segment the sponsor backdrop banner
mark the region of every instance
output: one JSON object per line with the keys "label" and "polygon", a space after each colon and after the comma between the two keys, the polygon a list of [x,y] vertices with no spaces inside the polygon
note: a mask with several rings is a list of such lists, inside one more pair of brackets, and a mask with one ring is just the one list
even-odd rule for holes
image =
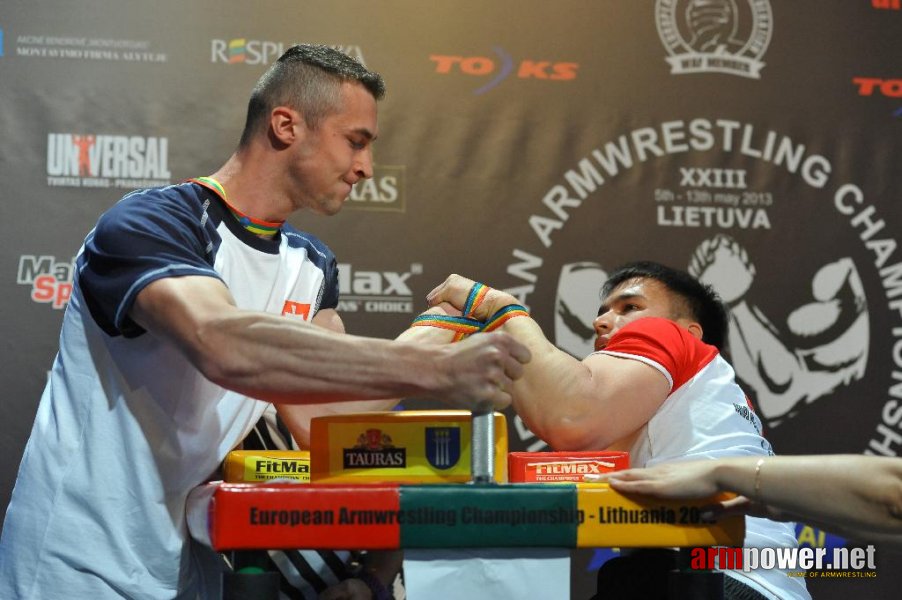
{"label": "sponsor backdrop banner", "polygon": [[[902,449],[902,214],[902,67],[898,55],[902,16],[898,0],[684,0],[343,2],[170,0],[127,4],[108,0],[11,2],[0,5],[0,164],[2,349],[5,427],[0,432],[0,505],[5,507],[51,360],[72,281],[73,257],[99,214],[129,190],[209,174],[230,155],[241,132],[249,89],[268,64],[293,42],[323,43],[340,48],[385,75],[389,91],[381,106],[375,177],[355,188],[343,213],[328,219],[298,213],[292,221],[328,241],[341,260],[341,310],[350,333],[394,337],[424,307],[424,294],[453,271],[516,293],[559,346],[579,357],[590,351],[599,287],[609,270],[628,260],[651,259],[689,270],[718,289],[732,310],[729,355],[779,454],[843,452],[896,456]],[[877,578],[809,582],[818,598],[886,597],[902,578],[888,567],[892,552],[879,546]],[[588,597],[593,585],[591,572],[611,551],[573,553],[573,597]],[[545,447],[511,414],[511,450],[539,450]],[[802,524],[799,539],[815,547],[848,542]]]}

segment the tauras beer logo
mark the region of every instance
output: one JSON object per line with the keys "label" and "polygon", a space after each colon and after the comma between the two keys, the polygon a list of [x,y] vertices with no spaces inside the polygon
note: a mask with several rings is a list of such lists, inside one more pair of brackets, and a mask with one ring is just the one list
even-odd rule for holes
{"label": "tauras beer logo", "polygon": [[[641,164],[658,158],[673,171],[672,186],[652,189],[645,201],[647,221],[663,233],[679,228],[681,240],[697,231],[695,247],[683,256],[687,270],[715,288],[733,309],[730,349],[739,380],[753,393],[759,413],[770,427],[784,427],[806,411],[817,410],[824,398],[849,398],[848,387],[867,378],[868,385],[884,390],[856,400],[879,416],[873,426],[856,432],[865,436],[863,452],[895,457],[902,449],[902,264],[893,232],[898,230],[856,181],[837,181],[831,159],[811,151],[810,145],[749,123],[699,118],[688,121],[669,121],[633,130],[590,151],[541,197],[539,208],[525,218],[533,235],[514,248],[507,271],[518,283],[505,289],[526,306],[539,287],[558,285],[555,309],[555,342],[579,358],[591,351],[592,321],[597,313],[601,284],[614,264],[604,265],[584,259],[597,257],[599,251],[579,250],[574,238],[567,238],[567,252],[575,254],[558,270],[543,256],[568,224],[586,222],[569,218],[586,203],[601,202],[605,184]],[[654,218],[659,205],[761,211],[765,229],[787,227],[816,236],[819,228],[798,229],[798,217],[781,222],[779,209],[808,189],[859,244],[841,250],[830,244],[809,272],[798,271],[796,289],[771,291],[758,274],[752,250],[744,237],[754,240],[754,216],[744,226],[739,218],[679,223]],[[749,290],[764,294],[792,295],[787,318],[779,321],[756,303]],[[732,173],[729,186],[716,187],[713,173],[703,177],[698,169],[711,169],[712,160],[749,171],[749,175]],[[889,371],[873,373],[874,348],[890,348]],[[518,420],[515,426],[522,442],[542,447]],[[778,182],[763,190],[760,182],[768,179],[751,174],[766,168]],[[764,249],[754,250],[758,260],[779,260]],[[783,185],[785,177],[797,178],[802,185]],[[863,280],[875,282],[866,292]],[[641,215],[641,203],[631,212]],[[790,256],[786,268],[795,267]]]}
{"label": "tauras beer logo", "polygon": [[154,137],[61,133],[49,133],[48,137],[47,156],[47,182],[49,186],[77,187],[122,188],[130,189],[170,184],[171,174],[168,165],[168,139],[164,137]]}
{"label": "tauras beer logo", "polygon": [[405,173],[405,166],[375,165],[373,177],[359,181],[352,189],[346,204],[346,208],[371,211],[406,212],[404,189]]}
{"label": "tauras beer logo", "polygon": [[657,0],[655,10],[658,33],[669,54],[667,59],[673,74],[698,73],[723,73],[758,79],[764,64],[761,60],[770,42],[773,24],[772,11],[768,0]]}
{"label": "tauras beer logo", "polygon": [[16,283],[20,285],[26,285],[31,287],[31,300],[37,303],[49,304],[55,309],[61,309],[65,307],[71,295],[75,270],[75,258],[62,261],[51,255],[20,255]]}
{"label": "tauras beer logo", "polygon": [[406,448],[396,448],[391,437],[379,429],[371,428],[360,434],[355,445],[351,448],[343,448],[343,468],[348,469],[371,468],[406,468]]}

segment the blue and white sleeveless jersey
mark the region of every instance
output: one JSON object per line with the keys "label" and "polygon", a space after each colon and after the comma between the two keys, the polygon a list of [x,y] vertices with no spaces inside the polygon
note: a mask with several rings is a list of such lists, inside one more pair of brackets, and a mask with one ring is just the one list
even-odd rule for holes
{"label": "blue and white sleeveless jersey", "polygon": [[150,283],[164,277],[206,276],[220,279],[229,289],[238,307],[310,320],[319,309],[337,307],[338,281],[335,257],[322,242],[285,224],[273,240],[261,239],[242,228],[215,193],[193,182],[135,192],[125,197],[102,216],[79,252],[73,293],[63,320],[60,344],[25,452],[0,541],[0,598],[191,598],[206,592],[199,562],[212,556],[189,542],[184,513],[187,492],[214,475],[225,455],[246,436],[262,414],[267,404],[224,389],[204,378],[175,346],[142,330],[128,315],[137,295]]}

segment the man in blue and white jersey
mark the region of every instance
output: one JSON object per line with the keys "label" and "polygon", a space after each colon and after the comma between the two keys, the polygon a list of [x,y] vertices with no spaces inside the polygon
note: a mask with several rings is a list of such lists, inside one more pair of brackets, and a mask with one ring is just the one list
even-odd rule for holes
{"label": "man in blue and white jersey", "polygon": [[324,216],[338,213],[356,181],[373,176],[371,145],[377,136],[376,102],[385,92],[381,77],[338,51],[320,46],[292,46],[259,80],[250,99],[246,124],[237,150],[216,173],[176,185],[130,193],[102,216],[79,252],[73,293],[63,321],[60,345],[21,464],[0,540],[0,598],[178,598],[217,597],[218,576],[209,576],[217,555],[189,541],[184,504],[189,491],[209,478],[226,455],[247,435],[271,401],[296,437],[303,437],[313,404],[353,400],[372,409],[391,407],[394,398],[411,396],[440,399],[464,409],[488,402],[500,408],[510,403],[508,389],[530,354],[507,334],[482,335],[453,346],[419,345],[412,341],[423,329],[407,331],[394,341],[345,336],[337,308],[338,282],[335,256],[323,242],[284,223],[289,214],[305,209]]}

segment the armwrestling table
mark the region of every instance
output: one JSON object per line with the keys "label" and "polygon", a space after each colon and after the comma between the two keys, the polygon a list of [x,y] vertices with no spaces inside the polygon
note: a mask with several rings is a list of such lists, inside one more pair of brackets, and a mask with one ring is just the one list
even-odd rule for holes
{"label": "armwrestling table", "polygon": [[678,502],[621,495],[606,484],[577,483],[573,484],[492,483],[492,421],[474,413],[473,429],[472,482],[453,484],[358,484],[235,483],[213,482],[196,488],[189,496],[187,508],[189,531],[194,539],[218,551],[296,549],[355,549],[364,550],[484,548],[571,548],[741,546],[744,535],[744,517],[735,517],[712,523],[701,520],[699,508],[712,501]]}

